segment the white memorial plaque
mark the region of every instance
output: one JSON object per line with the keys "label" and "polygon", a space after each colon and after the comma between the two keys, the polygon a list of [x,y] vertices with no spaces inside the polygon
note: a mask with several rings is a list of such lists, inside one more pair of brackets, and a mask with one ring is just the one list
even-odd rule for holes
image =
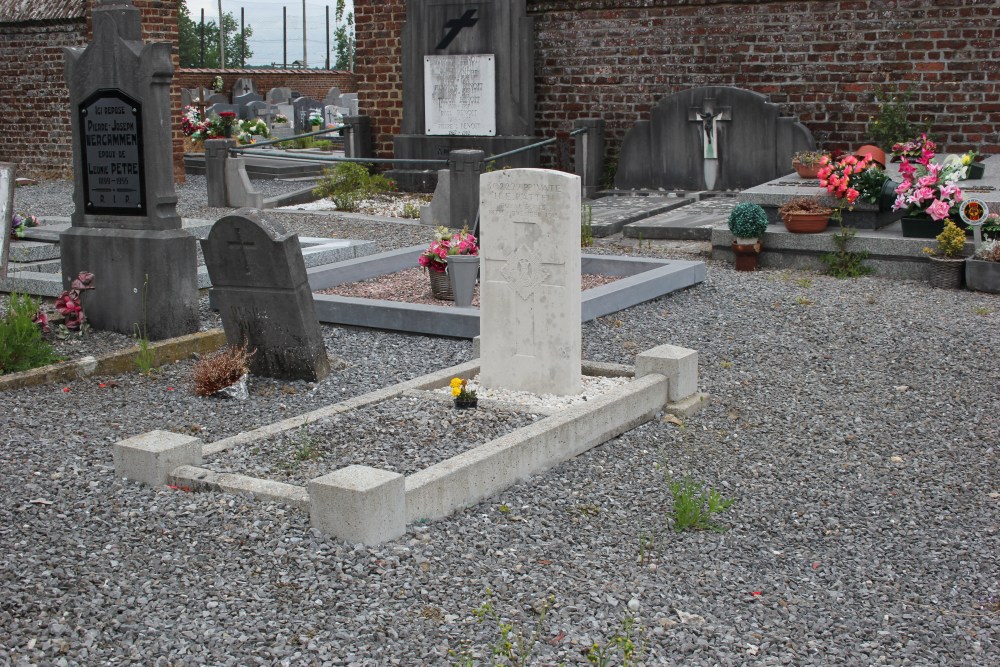
{"label": "white memorial plaque", "polygon": [[468,55],[424,56],[425,118],[427,135],[496,136],[496,99],[495,57],[490,55]]}

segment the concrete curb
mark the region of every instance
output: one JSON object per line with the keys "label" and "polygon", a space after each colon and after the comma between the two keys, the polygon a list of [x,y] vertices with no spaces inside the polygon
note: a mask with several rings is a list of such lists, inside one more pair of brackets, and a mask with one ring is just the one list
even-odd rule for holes
{"label": "concrete curb", "polygon": [[[136,346],[127,349],[106,354],[99,357],[87,356],[72,362],[67,362],[7,375],[0,376],[0,391],[16,389],[58,382],[63,382],[94,375],[115,375],[135,370],[134,360],[140,349]],[[217,350],[226,344],[225,334],[221,328],[211,330],[151,343],[149,347],[153,352],[155,366],[173,362],[187,357],[194,353],[201,354],[209,353]]]}

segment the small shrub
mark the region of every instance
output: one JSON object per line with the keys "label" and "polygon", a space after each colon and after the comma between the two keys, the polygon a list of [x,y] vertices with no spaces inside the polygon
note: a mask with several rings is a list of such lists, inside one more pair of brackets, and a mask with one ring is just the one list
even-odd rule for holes
{"label": "small shrub", "polygon": [[676,532],[682,532],[689,529],[696,530],[711,530],[717,532],[724,532],[724,528],[712,522],[712,515],[726,510],[733,504],[734,500],[725,498],[716,490],[708,488],[704,485],[686,478],[679,481],[669,480],[668,485],[673,497],[673,505],[670,515],[673,521],[673,527]]}
{"label": "small shrub", "polygon": [[27,295],[12,293],[9,298],[7,311],[0,321],[0,374],[18,372],[50,364],[60,360],[43,337],[42,330],[36,321],[40,305],[40,300],[36,300]]}
{"label": "small shrub", "polygon": [[402,215],[405,218],[416,219],[420,218],[420,207],[416,204],[410,202],[406,202],[403,206]]}
{"label": "small shrub", "polygon": [[331,199],[340,211],[356,211],[359,200],[370,198],[387,193],[393,190],[395,186],[391,180],[380,174],[371,175],[366,167],[359,163],[343,162],[330,169],[324,170],[324,177],[313,191],[318,196]]}
{"label": "small shrub", "polygon": [[767,215],[760,205],[750,202],[744,202],[735,206],[729,215],[728,222],[729,229],[735,237],[744,239],[757,238],[763,234],[768,225]]}
{"label": "small shrub", "polygon": [[960,256],[964,249],[966,239],[965,232],[957,227],[952,220],[947,219],[942,232],[935,237],[937,241],[937,249],[925,248],[922,250],[929,255],[939,255],[948,258],[955,258]]}
{"label": "small shrub", "polygon": [[249,372],[249,362],[256,351],[248,351],[248,342],[244,340],[243,346],[230,346],[198,361],[194,368],[194,379],[195,393],[200,396],[209,396],[224,388],[232,385],[239,381],[241,377]]}
{"label": "small shrub", "polygon": [[929,122],[915,123],[910,121],[912,92],[908,91],[901,91],[897,89],[887,89],[880,86],[874,91],[877,102],[877,110],[869,117],[868,134],[873,144],[884,149],[890,148],[896,144],[905,142],[929,129]]}
{"label": "small shrub", "polygon": [[837,249],[836,251],[822,254],[820,258],[827,266],[829,275],[839,278],[852,278],[864,276],[874,273],[874,268],[862,264],[869,256],[868,250],[853,252],[847,249],[849,243],[855,237],[857,230],[851,227],[841,227],[841,231],[831,237]]}

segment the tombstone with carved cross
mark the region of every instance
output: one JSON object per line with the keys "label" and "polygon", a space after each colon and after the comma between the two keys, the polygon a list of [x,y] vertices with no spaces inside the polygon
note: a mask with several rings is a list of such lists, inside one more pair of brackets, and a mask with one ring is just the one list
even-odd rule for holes
{"label": "tombstone with carved cross", "polygon": [[490,242],[481,248],[481,359],[480,382],[484,386],[569,396],[581,392],[581,258],[579,244],[581,197],[579,176],[541,169],[511,169],[481,175],[480,194],[481,229]]}
{"label": "tombstone with carved cross", "polygon": [[220,313],[228,344],[240,346],[245,339],[256,352],[251,362],[251,372],[256,375],[291,380],[318,381],[329,374],[330,367],[315,311],[298,237],[274,221],[263,222],[245,210],[217,221],[206,239],[201,241],[205,260],[213,286],[211,296]]}

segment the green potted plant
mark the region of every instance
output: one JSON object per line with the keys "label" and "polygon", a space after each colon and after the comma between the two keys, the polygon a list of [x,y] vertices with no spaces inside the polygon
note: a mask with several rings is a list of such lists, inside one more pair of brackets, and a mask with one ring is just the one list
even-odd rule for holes
{"label": "green potted plant", "polygon": [[809,179],[816,178],[819,170],[822,165],[821,161],[824,156],[828,156],[827,152],[819,151],[801,151],[794,154],[792,158],[792,164],[793,168],[800,177],[804,179]]}
{"label": "green potted plant", "polygon": [[1000,240],[994,239],[985,242],[977,249],[974,255],[965,261],[965,275],[966,285],[969,289],[991,293],[1000,294]]}
{"label": "green potted plant", "polygon": [[756,271],[761,245],[759,238],[765,231],[768,225],[767,213],[757,204],[749,202],[742,202],[734,207],[728,218],[728,227],[735,238],[732,243],[732,248],[735,258],[735,267],[737,271]]}
{"label": "green potted plant", "polygon": [[825,231],[829,223],[830,216],[834,214],[834,209],[821,203],[816,198],[798,197],[790,200],[779,208],[778,212],[788,231],[794,233],[817,233]]}
{"label": "green potted plant", "polygon": [[451,380],[450,385],[451,392],[456,409],[461,409],[476,408],[478,404],[477,393],[475,389],[470,386],[468,380],[456,377]]}
{"label": "green potted plant", "polygon": [[931,262],[930,284],[934,287],[945,289],[960,289],[964,273],[964,266],[966,259],[962,255],[965,245],[965,232],[959,228],[950,219],[946,219],[942,232],[936,236],[937,244],[937,249],[926,247],[922,250],[927,254]]}
{"label": "green potted plant", "polygon": [[985,171],[985,166],[981,160],[981,156],[976,150],[970,150],[961,156],[961,162],[966,171],[963,180],[978,180],[983,178]]}

